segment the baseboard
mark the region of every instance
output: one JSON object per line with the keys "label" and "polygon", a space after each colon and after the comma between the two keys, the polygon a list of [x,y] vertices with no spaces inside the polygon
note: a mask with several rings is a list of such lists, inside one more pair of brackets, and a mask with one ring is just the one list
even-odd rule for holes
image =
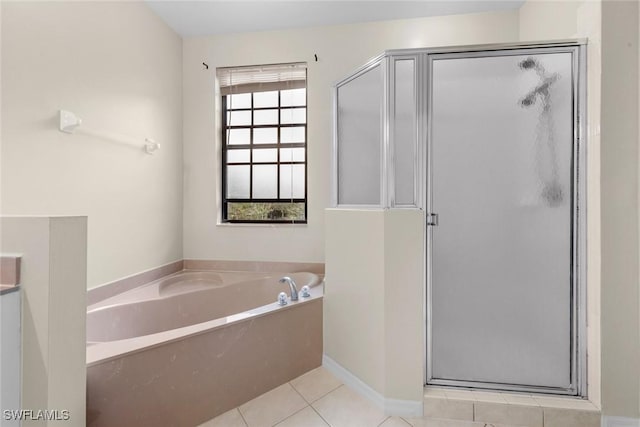
{"label": "baseboard", "polygon": [[393,416],[416,417],[422,417],[423,413],[423,402],[397,399],[386,398],[382,395],[327,355],[324,353],[322,363],[323,367],[333,374],[347,386],[369,400],[382,410],[387,415]]}
{"label": "baseboard", "polygon": [[628,418],[624,417],[608,416],[602,416],[602,427],[640,427],[640,419]]}

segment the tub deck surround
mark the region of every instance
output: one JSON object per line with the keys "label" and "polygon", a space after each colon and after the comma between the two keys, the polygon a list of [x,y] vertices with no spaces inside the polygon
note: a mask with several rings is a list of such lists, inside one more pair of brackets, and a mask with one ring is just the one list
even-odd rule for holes
{"label": "tub deck surround", "polygon": [[7,254],[2,254],[0,257],[0,296],[10,292],[17,291],[20,283],[21,269],[21,261],[22,257],[21,255]]}
{"label": "tub deck surround", "polygon": [[[142,351],[172,341],[207,332],[240,321],[267,315],[275,310],[286,310],[322,297],[323,287],[317,275],[310,273],[262,273],[194,271],[180,273],[157,281],[90,306],[87,315],[87,365],[92,366],[131,352]],[[305,285],[310,286],[310,297],[291,302],[282,308],[275,302],[279,292],[288,292],[288,285],[279,283],[278,279],[286,274],[294,279],[300,288]]]}
{"label": "tub deck surround", "polygon": [[[195,426],[286,382],[320,365],[322,352],[322,283],[316,275],[309,273],[282,273],[185,271],[92,305],[88,314],[87,376],[88,380],[87,426]],[[311,296],[281,307],[275,302],[278,293],[289,289],[277,280],[284,275],[292,276],[299,286],[311,285]]]}
{"label": "tub deck surround", "polygon": [[87,304],[91,305],[104,300],[113,296],[136,288],[147,283],[177,272],[183,270],[184,266],[183,260],[180,260],[167,264],[139,273],[87,290]]}
{"label": "tub deck surround", "polygon": [[324,263],[288,262],[247,261],[200,260],[186,259],[173,262],[139,273],[110,282],[88,290],[87,295],[87,304],[92,305],[150,282],[183,270],[201,270],[263,272],[277,272],[281,271],[292,272],[309,272],[324,276]]}
{"label": "tub deck surround", "polygon": [[284,262],[262,261],[246,261],[224,260],[206,260],[184,259],[184,269],[189,270],[211,270],[234,271],[272,272],[284,271],[291,272],[309,272],[324,276],[325,268],[325,263],[299,262]]}
{"label": "tub deck surround", "polygon": [[3,295],[13,292],[15,292],[19,290],[19,285],[17,284],[15,285],[0,285],[0,296]]}

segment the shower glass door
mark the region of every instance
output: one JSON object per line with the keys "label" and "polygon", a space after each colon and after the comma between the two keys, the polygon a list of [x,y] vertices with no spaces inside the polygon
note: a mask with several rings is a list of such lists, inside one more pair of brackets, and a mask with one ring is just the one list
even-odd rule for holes
{"label": "shower glass door", "polygon": [[577,273],[577,238],[578,104],[577,99],[578,47],[436,54],[428,54],[429,99],[428,206],[432,226],[428,227],[428,348],[427,383],[481,388],[578,394]]}

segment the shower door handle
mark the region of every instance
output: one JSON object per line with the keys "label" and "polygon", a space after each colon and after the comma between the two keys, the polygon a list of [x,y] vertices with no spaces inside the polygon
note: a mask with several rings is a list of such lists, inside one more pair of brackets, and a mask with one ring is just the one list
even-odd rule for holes
{"label": "shower door handle", "polygon": [[427,215],[427,226],[438,226],[439,218],[438,214],[436,213],[430,213],[428,214]]}

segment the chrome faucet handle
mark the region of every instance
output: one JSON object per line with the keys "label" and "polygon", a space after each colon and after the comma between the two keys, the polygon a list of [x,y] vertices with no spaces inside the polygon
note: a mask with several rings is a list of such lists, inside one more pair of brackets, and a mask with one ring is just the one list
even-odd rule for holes
{"label": "chrome faucet handle", "polygon": [[278,305],[282,306],[287,305],[288,302],[287,299],[288,298],[286,293],[284,292],[280,292],[278,296],[278,300],[277,301]]}
{"label": "chrome faucet handle", "polygon": [[306,285],[301,288],[300,295],[304,298],[310,297],[311,296],[310,291],[310,287]]}

